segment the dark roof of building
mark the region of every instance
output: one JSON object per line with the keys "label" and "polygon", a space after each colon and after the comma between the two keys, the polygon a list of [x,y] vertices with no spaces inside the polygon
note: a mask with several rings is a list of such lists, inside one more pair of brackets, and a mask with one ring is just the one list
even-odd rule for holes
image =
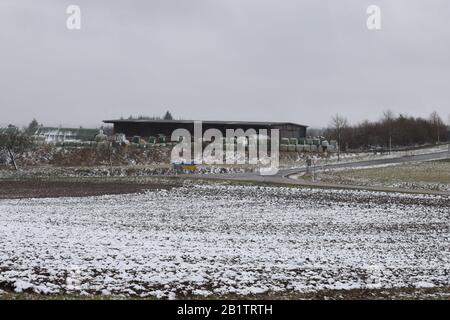
{"label": "dark roof of building", "polygon": [[[207,124],[217,124],[222,125],[226,124],[235,125],[244,125],[265,126],[288,125],[298,126],[303,127],[308,127],[308,126],[300,124],[289,122],[271,122],[249,121],[201,121],[202,123]],[[135,119],[121,119],[117,120],[103,120],[104,123],[162,123],[193,123],[200,120],[157,120]]]}

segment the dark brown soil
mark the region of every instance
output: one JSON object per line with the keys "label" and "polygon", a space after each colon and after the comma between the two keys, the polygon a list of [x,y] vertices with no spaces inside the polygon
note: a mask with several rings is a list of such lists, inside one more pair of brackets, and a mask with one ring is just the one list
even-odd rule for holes
{"label": "dark brown soil", "polygon": [[[326,290],[309,293],[278,293],[242,296],[236,295],[214,296],[205,297],[203,296],[179,296],[178,299],[203,299],[214,300],[218,299],[223,300],[251,300],[255,299],[262,300],[450,300],[450,288],[424,288],[420,289],[410,288],[397,288],[395,289],[375,289],[331,290]],[[84,299],[92,300],[139,299],[156,299],[152,297],[143,298],[132,296],[127,297],[123,296],[93,295],[86,296],[57,294],[58,295],[47,295],[31,293],[15,293],[11,291],[0,293],[0,300],[55,300],[86,300]]]}
{"label": "dark brown soil", "polygon": [[309,293],[293,293],[268,295],[264,298],[271,299],[275,299],[290,300],[294,299],[319,300],[394,300],[414,299],[425,300],[450,300],[450,288],[446,287],[444,288],[401,288],[379,289],[363,289],[341,290],[325,290]]}
{"label": "dark brown soil", "polygon": [[163,189],[171,188],[179,185],[179,182],[158,182],[160,181],[138,183],[127,181],[52,181],[32,179],[28,180],[0,180],[0,199],[42,198],[55,197],[78,197],[102,195],[113,194],[125,194],[142,192],[146,190]]}

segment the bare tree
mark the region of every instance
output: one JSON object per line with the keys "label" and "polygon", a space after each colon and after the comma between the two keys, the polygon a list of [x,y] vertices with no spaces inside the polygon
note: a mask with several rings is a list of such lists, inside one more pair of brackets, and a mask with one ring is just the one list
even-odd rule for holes
{"label": "bare tree", "polygon": [[450,114],[448,115],[447,126],[446,130],[447,132],[447,141],[449,145],[449,153],[450,151]]}
{"label": "bare tree", "polygon": [[103,151],[105,151],[108,162],[110,169],[110,175],[113,176],[114,174],[113,165],[114,167],[114,160],[121,162],[120,161],[121,155],[123,151],[123,142],[120,137],[120,135],[114,134],[115,135],[108,136],[106,140],[101,144]]}
{"label": "bare tree", "polygon": [[105,142],[108,156],[108,160],[110,168],[110,174],[112,177],[114,173],[113,168],[113,158],[117,151],[117,146],[114,142],[113,138],[112,137],[108,137],[110,138]]}
{"label": "bare tree", "polygon": [[338,161],[340,161],[340,155],[342,139],[343,135],[343,131],[348,125],[348,120],[344,117],[338,114],[337,114],[332,117],[330,127],[332,128],[333,132],[338,144]]}
{"label": "bare tree", "polygon": [[19,170],[16,162],[16,156],[24,152],[31,147],[32,141],[29,135],[25,132],[14,126],[10,125],[0,133],[0,149],[6,150],[8,153],[11,161],[15,169],[15,170]]}
{"label": "bare tree", "polygon": [[436,135],[437,141],[439,143],[440,143],[441,133],[444,127],[445,126],[443,121],[439,115],[436,111],[433,111],[430,116],[430,122]]}
{"label": "bare tree", "polygon": [[389,154],[393,153],[392,152],[392,139],[393,123],[395,119],[395,115],[394,114],[391,110],[387,110],[383,112],[383,122],[386,126],[387,132],[389,139]]}

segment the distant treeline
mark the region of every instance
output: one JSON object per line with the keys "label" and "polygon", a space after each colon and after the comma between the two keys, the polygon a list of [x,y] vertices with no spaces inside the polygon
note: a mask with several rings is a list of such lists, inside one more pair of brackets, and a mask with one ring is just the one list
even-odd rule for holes
{"label": "distant treeline", "polygon": [[[166,111],[166,112],[163,117],[157,116],[146,116],[142,115],[136,116],[131,115],[126,119],[129,120],[174,120],[174,119],[170,111]],[[124,120],[126,120],[122,117],[119,119]]]}
{"label": "distant treeline", "polygon": [[341,141],[341,150],[350,149],[369,149],[375,147],[389,148],[390,144],[394,147],[411,146],[443,142],[447,141],[448,137],[448,128],[440,116],[434,111],[428,119],[418,117],[414,117],[401,114],[396,116],[388,110],[379,121],[364,121],[355,125],[349,125],[346,119],[339,115],[334,116],[329,127],[323,131],[324,136],[330,139]]}

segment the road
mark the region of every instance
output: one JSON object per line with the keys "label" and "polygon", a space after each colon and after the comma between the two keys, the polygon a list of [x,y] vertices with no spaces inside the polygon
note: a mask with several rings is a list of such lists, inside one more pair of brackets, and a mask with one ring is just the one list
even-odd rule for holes
{"label": "road", "polygon": [[[258,173],[249,172],[245,173],[213,174],[190,174],[185,176],[197,178],[204,178],[241,181],[286,184],[303,186],[308,187],[337,188],[343,189],[380,191],[393,192],[400,192],[424,194],[450,195],[450,192],[442,191],[412,190],[408,189],[384,187],[377,187],[344,185],[316,182],[311,182],[293,178],[293,176],[305,172],[307,168],[294,168],[292,169],[281,169],[276,175],[268,176],[263,176]],[[440,151],[437,152],[397,157],[351,162],[345,162],[316,166],[314,169],[318,171],[326,169],[360,168],[381,165],[427,161],[449,159],[449,151]]]}
{"label": "road", "polygon": [[[314,169],[319,170],[327,169],[356,168],[367,167],[381,165],[393,164],[415,162],[436,160],[440,160],[449,158],[449,151],[441,151],[439,152],[422,154],[390,158],[368,160],[353,162],[341,163],[337,163],[326,165],[318,166]],[[293,169],[281,170],[279,173],[282,177],[289,178],[289,176],[298,173],[305,172],[306,168],[301,169]]]}

